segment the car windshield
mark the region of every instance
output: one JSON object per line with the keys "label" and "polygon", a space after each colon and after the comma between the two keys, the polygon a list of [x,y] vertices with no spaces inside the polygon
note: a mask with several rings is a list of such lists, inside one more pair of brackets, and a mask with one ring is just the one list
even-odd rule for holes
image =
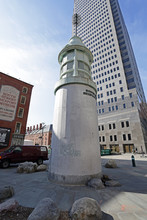
{"label": "car windshield", "polygon": [[12,152],[16,146],[11,146],[10,148],[3,152],[7,153]]}

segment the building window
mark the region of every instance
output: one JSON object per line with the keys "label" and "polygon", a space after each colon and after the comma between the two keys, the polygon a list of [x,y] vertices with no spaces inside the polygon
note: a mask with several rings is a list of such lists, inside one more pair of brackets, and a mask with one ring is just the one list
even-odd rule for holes
{"label": "building window", "polygon": [[98,126],[98,130],[100,131],[100,126]]}
{"label": "building window", "polygon": [[102,136],[102,139],[104,143],[105,141],[105,136]]}
{"label": "building window", "polygon": [[117,102],[117,97],[114,97],[115,102]]}
{"label": "building window", "polygon": [[124,122],[121,122],[121,127],[124,128]]}
{"label": "building window", "polygon": [[120,90],[120,92],[123,92],[123,87],[121,87]]}
{"label": "building window", "polygon": [[128,140],[131,140],[131,134],[128,134]]}
{"label": "building window", "polygon": [[99,142],[101,142],[101,135],[99,138]]}
{"label": "building window", "polygon": [[131,106],[134,107],[134,102],[131,102]]}
{"label": "building window", "polygon": [[25,95],[26,93],[27,95],[28,89],[27,87],[23,87],[22,91]]}
{"label": "building window", "polygon": [[111,134],[110,139],[110,141],[113,141],[113,138]]}
{"label": "building window", "polygon": [[104,125],[102,125],[102,130],[104,130]]}
{"label": "building window", "polygon": [[19,108],[18,113],[17,117],[18,115],[18,117],[23,118],[24,110],[23,108]]}
{"label": "building window", "polygon": [[123,141],[126,141],[126,134],[123,134]]}
{"label": "building window", "polygon": [[129,121],[126,121],[126,127],[129,127]]}
{"label": "building window", "polygon": [[129,93],[130,98],[132,98],[132,93]]}
{"label": "building window", "polygon": [[123,108],[126,108],[126,104],[123,104]]}
{"label": "building window", "polygon": [[[67,70],[72,69],[73,69],[73,61],[71,61],[67,63]],[[78,62],[78,68],[80,69],[84,69],[84,63],[80,62]],[[80,63],[80,64],[79,65],[79,63]]]}
{"label": "building window", "polygon": [[113,129],[117,128],[116,127],[115,123],[113,123]]}
{"label": "building window", "polygon": [[114,141],[117,141],[117,135],[114,135]]}
{"label": "building window", "polygon": [[25,104],[26,102],[26,97],[25,96],[21,96],[20,104],[21,102],[21,104]]}
{"label": "building window", "polygon": [[15,128],[15,132],[16,134],[20,134],[21,127],[21,123],[17,122]]}
{"label": "building window", "polygon": [[110,123],[109,125],[109,129],[112,129],[112,127]]}

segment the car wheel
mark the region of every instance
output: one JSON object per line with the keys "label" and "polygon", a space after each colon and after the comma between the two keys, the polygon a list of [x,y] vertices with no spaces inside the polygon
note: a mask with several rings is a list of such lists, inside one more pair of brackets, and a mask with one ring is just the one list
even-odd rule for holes
{"label": "car wheel", "polygon": [[43,159],[41,158],[40,157],[37,161],[38,166],[39,165],[43,164]]}
{"label": "car wheel", "polygon": [[8,168],[10,164],[11,163],[7,160],[4,160],[2,163],[2,167],[4,168]]}

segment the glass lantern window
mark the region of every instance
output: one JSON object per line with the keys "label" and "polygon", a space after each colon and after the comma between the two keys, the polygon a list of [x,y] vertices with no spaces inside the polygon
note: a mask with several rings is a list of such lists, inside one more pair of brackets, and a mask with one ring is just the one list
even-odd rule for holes
{"label": "glass lantern window", "polygon": [[80,61],[78,61],[78,69],[83,69],[84,71],[84,63]]}
{"label": "glass lantern window", "polygon": [[69,62],[67,64],[67,70],[72,69],[73,69],[73,61]]}

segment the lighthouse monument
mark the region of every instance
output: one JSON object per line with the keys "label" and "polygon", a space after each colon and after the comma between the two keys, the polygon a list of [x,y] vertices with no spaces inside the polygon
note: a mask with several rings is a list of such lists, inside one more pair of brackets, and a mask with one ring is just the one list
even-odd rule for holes
{"label": "lighthouse monument", "polygon": [[49,179],[58,183],[67,184],[85,184],[90,179],[94,177],[101,177],[101,167],[100,148],[98,138],[98,121],[96,103],[96,86],[91,77],[91,65],[93,61],[93,57],[90,51],[83,43],[81,39],[77,36],[73,36],[65,47],[60,51],[58,58],[59,64],[61,65],[60,72],[60,79],[55,86],[55,102],[54,111],[53,128],[51,148],[52,149],[49,167]]}

